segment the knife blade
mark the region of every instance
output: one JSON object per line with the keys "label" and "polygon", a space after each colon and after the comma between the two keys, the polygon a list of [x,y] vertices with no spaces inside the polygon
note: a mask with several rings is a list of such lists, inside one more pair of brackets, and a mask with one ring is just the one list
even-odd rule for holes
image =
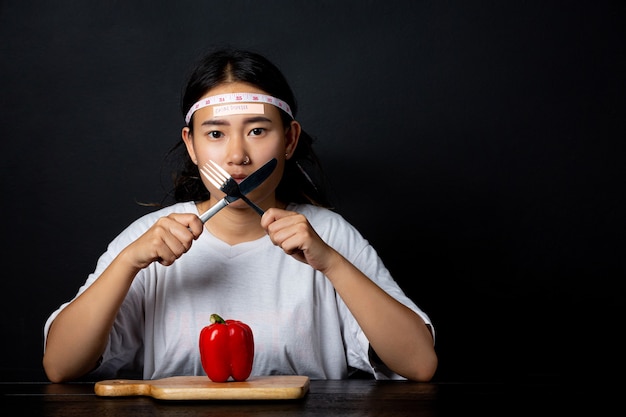
{"label": "knife blade", "polygon": [[274,170],[277,164],[276,158],[272,158],[261,167],[245,178],[242,182],[238,184],[238,190],[226,196],[216,204],[200,216],[201,221],[204,223],[229,204],[241,198],[254,208],[261,209],[244,196],[256,188],[269,177]]}
{"label": "knife blade", "polygon": [[264,181],[265,181],[274,170],[277,164],[277,158],[272,158],[261,167],[245,178],[239,185],[239,189],[242,194],[245,195],[251,192],[257,187]]}

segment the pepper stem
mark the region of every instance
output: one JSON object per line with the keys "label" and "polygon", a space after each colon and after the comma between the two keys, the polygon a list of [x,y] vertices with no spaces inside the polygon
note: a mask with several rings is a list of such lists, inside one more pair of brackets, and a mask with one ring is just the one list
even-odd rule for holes
{"label": "pepper stem", "polygon": [[210,317],[210,322],[213,324],[217,323],[220,324],[225,324],[225,320],[220,316],[217,314],[211,314]]}

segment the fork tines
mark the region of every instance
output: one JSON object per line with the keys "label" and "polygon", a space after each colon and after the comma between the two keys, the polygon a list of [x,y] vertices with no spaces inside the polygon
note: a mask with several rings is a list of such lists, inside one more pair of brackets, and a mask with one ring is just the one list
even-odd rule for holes
{"label": "fork tines", "polygon": [[216,187],[220,189],[223,187],[230,178],[230,175],[218,165],[214,161],[210,160],[210,161],[200,168],[201,173]]}

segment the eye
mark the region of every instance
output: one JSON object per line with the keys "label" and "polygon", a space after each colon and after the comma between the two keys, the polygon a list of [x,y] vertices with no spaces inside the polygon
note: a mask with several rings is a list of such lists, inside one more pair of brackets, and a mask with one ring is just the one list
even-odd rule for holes
{"label": "eye", "polygon": [[213,130],[215,131],[211,131],[207,132],[207,136],[213,139],[218,139],[223,137],[224,135],[222,132]]}
{"label": "eye", "polygon": [[250,131],[249,135],[254,136],[259,136],[265,133],[266,129],[264,128],[256,127],[258,128],[254,128]]}

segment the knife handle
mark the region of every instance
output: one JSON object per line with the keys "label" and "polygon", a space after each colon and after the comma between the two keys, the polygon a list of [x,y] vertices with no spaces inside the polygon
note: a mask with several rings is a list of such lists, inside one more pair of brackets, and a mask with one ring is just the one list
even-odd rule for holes
{"label": "knife handle", "polygon": [[264,210],[260,208],[260,207],[250,200],[244,195],[242,195],[241,198],[261,216],[264,214]]}

